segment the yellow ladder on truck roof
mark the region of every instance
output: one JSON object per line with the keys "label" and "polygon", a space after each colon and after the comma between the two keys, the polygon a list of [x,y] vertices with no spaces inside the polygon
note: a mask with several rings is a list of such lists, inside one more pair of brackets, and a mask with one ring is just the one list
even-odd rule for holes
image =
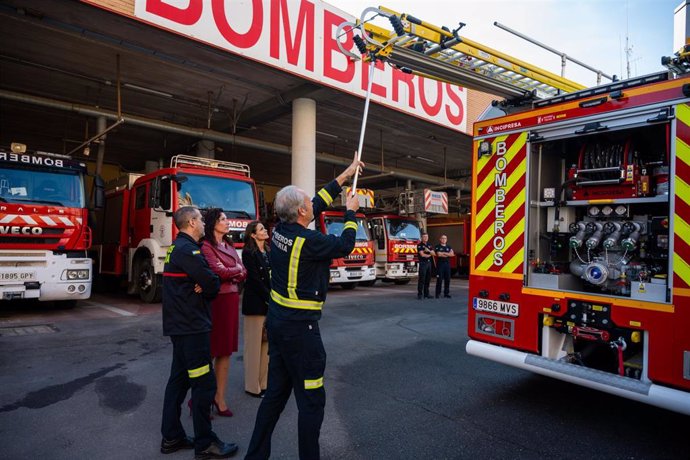
{"label": "yellow ladder on truck roof", "polygon": [[[528,97],[542,99],[585,89],[584,86],[459,35],[458,31],[464,24],[453,31],[427,23],[408,14],[398,13],[382,6],[377,8],[366,8],[357,23],[345,22],[339,26],[338,35],[348,30],[360,30],[360,35],[354,35],[354,41],[365,60],[384,60],[406,72],[494,94],[509,99]],[[369,22],[378,16],[386,17],[395,31],[390,31]],[[341,51],[354,59],[361,59],[356,54],[344,48],[338,40]]]}

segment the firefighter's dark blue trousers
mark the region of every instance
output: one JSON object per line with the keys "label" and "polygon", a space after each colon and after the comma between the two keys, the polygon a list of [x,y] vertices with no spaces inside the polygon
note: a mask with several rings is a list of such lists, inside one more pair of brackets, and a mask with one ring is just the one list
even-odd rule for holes
{"label": "firefighter's dark blue trousers", "polygon": [[271,437],[276,424],[293,390],[299,411],[298,422],[299,456],[300,460],[315,460],[320,458],[319,447],[319,435],[324,415],[325,393],[323,381],[326,359],[326,355],[317,321],[302,321],[280,320],[268,313],[267,326],[269,341],[269,365],[267,390],[259,408],[252,438],[245,459],[269,459],[271,451]]}
{"label": "firefighter's dark blue trousers", "polygon": [[173,356],[170,375],[165,392],[161,433],[166,440],[176,440],[186,435],[180,420],[181,406],[185,399],[188,390],[191,386],[193,424],[194,428],[195,450],[198,453],[206,449],[217,437],[213,431],[210,419],[211,404],[213,403],[216,391],[216,381],[210,355],[210,334],[207,332],[195,334],[170,336],[173,347]]}

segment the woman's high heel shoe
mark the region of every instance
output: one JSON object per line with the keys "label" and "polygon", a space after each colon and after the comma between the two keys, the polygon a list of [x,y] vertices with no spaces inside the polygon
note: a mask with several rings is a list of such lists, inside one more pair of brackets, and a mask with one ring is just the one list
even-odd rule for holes
{"label": "woman's high heel shoe", "polygon": [[224,417],[231,417],[233,416],[233,412],[228,408],[228,409],[221,411],[219,408],[219,406],[214,400],[213,405],[215,408],[218,415]]}

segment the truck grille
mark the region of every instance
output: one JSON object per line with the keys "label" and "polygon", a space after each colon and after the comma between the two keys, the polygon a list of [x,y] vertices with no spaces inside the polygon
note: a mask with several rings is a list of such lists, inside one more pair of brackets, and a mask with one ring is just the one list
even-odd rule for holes
{"label": "truck grille", "polygon": [[0,236],[0,244],[21,244],[44,245],[50,245],[54,246],[58,244],[62,238],[68,239],[76,229],[70,228],[44,228],[41,235],[7,235],[7,234]]}
{"label": "truck grille", "polygon": [[366,263],[366,257],[362,257],[364,258],[354,260],[346,258],[343,259],[344,264],[349,265],[360,265]]}
{"label": "truck grille", "polygon": [[8,252],[0,252],[0,267],[47,267],[48,252],[44,251]]}

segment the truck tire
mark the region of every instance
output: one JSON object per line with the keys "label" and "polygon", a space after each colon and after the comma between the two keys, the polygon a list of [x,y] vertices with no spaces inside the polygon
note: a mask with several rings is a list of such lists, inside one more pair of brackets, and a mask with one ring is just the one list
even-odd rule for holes
{"label": "truck tire", "polygon": [[345,290],[354,290],[357,285],[356,281],[351,283],[341,283],[342,288]]}
{"label": "truck tire", "polygon": [[377,280],[375,278],[374,280],[364,281],[359,282],[359,285],[366,287],[369,287],[374,286]]}
{"label": "truck tire", "polygon": [[160,275],[156,274],[152,265],[148,258],[142,258],[137,263],[136,278],[135,280],[139,296],[142,301],[146,303],[155,303],[160,302],[162,291],[162,281]]}

